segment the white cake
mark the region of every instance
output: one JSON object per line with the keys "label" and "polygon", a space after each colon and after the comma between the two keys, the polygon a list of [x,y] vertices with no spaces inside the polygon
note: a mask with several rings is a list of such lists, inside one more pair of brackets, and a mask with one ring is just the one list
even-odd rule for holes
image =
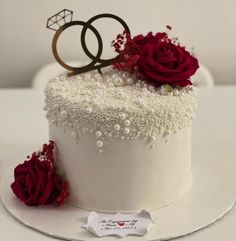
{"label": "white cake", "polygon": [[166,84],[158,88],[147,82],[139,80],[125,72],[116,72],[110,67],[103,70],[103,76],[94,71],[69,78],[64,74],[50,81],[45,89],[47,117],[49,121],[49,128],[50,138],[56,142],[55,160],[59,169],[64,172],[70,186],[70,203],[85,209],[108,212],[124,212],[137,211],[143,209],[157,209],[174,201],[179,198],[188,190],[192,183],[191,162],[191,125],[195,107],[195,87],[187,86],[183,88],[172,88]]}

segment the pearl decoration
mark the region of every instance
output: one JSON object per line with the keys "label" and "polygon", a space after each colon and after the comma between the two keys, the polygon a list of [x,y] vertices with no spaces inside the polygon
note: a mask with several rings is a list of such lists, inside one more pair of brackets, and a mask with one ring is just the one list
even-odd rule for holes
{"label": "pearl decoration", "polygon": [[114,84],[111,82],[109,82],[108,85],[110,87],[114,87]]}
{"label": "pearl decoration", "polygon": [[113,79],[117,78],[117,74],[113,73],[115,74],[112,74],[111,78]]}
{"label": "pearl decoration", "polygon": [[168,137],[168,129],[173,133],[189,125],[194,117],[193,112],[196,107],[194,95],[194,87],[179,88],[172,88],[165,86],[157,88],[153,85],[126,72],[116,71],[109,67],[103,70],[103,76],[93,71],[68,78],[66,74],[63,74],[49,82],[46,88],[45,93],[46,97],[45,102],[45,108],[50,125],[53,121],[59,127],[66,130],[71,129],[70,135],[75,137],[77,141],[81,132],[93,133],[96,139],[95,144],[101,145],[100,141],[105,144],[105,140],[109,140],[117,138],[121,140],[130,140],[137,139],[147,143],[148,147],[155,142],[155,138],[163,135],[163,143]]}
{"label": "pearl decoration", "polygon": [[93,111],[94,110],[90,107],[89,108],[88,106],[87,111],[90,115]]}
{"label": "pearl decoration", "polygon": [[121,120],[125,120],[126,116],[126,115],[127,114],[124,113],[120,114],[120,116]]}
{"label": "pearl decoration", "polygon": [[120,90],[117,92],[118,96],[123,97],[124,96],[124,92]]}
{"label": "pearl decoration", "polygon": [[98,147],[102,147],[103,146],[103,142],[99,140],[98,142],[97,140],[97,145]]}
{"label": "pearl decoration", "polygon": [[128,73],[127,72],[123,72],[125,73],[122,73],[122,76],[125,80],[128,76]]}
{"label": "pearl decoration", "polygon": [[138,107],[144,107],[144,104],[142,100],[140,99],[136,101],[138,102],[136,103],[140,106]]}
{"label": "pearl decoration", "polygon": [[132,85],[134,82],[135,81],[131,78],[128,78],[126,81],[128,85]]}
{"label": "pearl decoration", "polygon": [[98,138],[102,136],[102,135],[101,131],[97,131],[96,133],[96,137],[98,137]]}
{"label": "pearl decoration", "polygon": [[85,73],[85,78],[87,79],[91,78],[91,74],[89,73]]}
{"label": "pearl decoration", "polygon": [[129,134],[130,132],[130,130],[127,126],[125,129],[124,127],[124,132],[125,134]]}
{"label": "pearl decoration", "polygon": [[148,95],[147,92],[142,92],[142,96],[145,97]]}
{"label": "pearl decoration", "polygon": [[95,74],[94,78],[96,79],[100,79],[101,77],[101,75],[97,73],[98,74]]}
{"label": "pearl decoration", "polygon": [[115,124],[114,127],[114,128],[116,131],[120,130],[120,125],[119,124]]}
{"label": "pearl decoration", "polygon": [[155,142],[156,141],[156,137],[154,136],[148,136],[147,141],[149,143]]}
{"label": "pearl decoration", "polygon": [[67,112],[64,110],[62,110],[61,113],[60,113],[63,118],[66,118],[67,116]]}
{"label": "pearl decoration", "polygon": [[125,120],[125,125],[128,126],[131,124],[130,120]]}
{"label": "pearl decoration", "polygon": [[99,97],[101,94],[102,96],[102,91],[99,89],[95,91],[95,94]]}
{"label": "pearl decoration", "polygon": [[123,86],[123,79],[119,77],[118,77],[114,79],[114,85],[117,87]]}

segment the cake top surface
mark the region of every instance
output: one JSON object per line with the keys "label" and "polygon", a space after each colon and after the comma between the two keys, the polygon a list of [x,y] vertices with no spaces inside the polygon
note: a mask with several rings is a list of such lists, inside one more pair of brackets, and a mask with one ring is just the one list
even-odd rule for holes
{"label": "cake top surface", "polygon": [[140,139],[152,141],[159,134],[165,136],[189,125],[194,115],[194,109],[196,106],[195,98],[196,88],[192,86],[187,86],[183,88],[173,88],[168,85],[163,85],[159,87],[141,80],[126,72],[122,71],[114,71],[111,67],[107,67],[101,75],[94,71],[71,77],[67,77],[65,73],[51,80],[48,84],[45,90],[47,116],[50,122],[63,128],[70,127],[74,136],[79,136],[85,132],[94,134],[102,140],[111,138],[112,137],[124,139]]}

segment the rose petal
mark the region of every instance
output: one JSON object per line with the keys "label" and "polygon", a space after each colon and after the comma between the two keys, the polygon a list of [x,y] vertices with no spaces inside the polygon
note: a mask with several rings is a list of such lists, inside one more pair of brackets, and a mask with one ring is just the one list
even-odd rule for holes
{"label": "rose petal", "polygon": [[192,85],[192,82],[189,80],[185,80],[181,81],[179,81],[175,84],[177,85],[175,86],[184,87],[188,85]]}

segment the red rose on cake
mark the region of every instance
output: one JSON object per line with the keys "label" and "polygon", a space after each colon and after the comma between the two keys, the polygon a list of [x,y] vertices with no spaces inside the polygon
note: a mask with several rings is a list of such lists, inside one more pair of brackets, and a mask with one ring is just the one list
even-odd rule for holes
{"label": "red rose on cake", "polygon": [[22,164],[20,164],[15,168],[14,173],[14,181],[11,185],[12,190],[17,197],[27,205],[31,206],[36,205],[50,204],[54,203],[60,206],[69,195],[67,182],[60,176],[55,172],[53,157],[54,142],[50,141],[48,145],[46,144],[43,145],[43,150],[38,153],[33,153],[31,157]]}
{"label": "red rose on cake", "polygon": [[150,31],[146,36],[140,35],[137,36],[132,39],[129,34],[119,35],[113,45],[116,51],[120,54],[114,63],[114,68],[131,72],[145,79],[145,80],[153,82],[155,85],[160,86],[163,84],[170,84],[168,85],[183,87],[192,84],[190,78],[196,71],[199,67],[197,59],[193,56],[186,49],[175,42],[174,40],[170,39],[166,33],[158,33],[154,35]]}

